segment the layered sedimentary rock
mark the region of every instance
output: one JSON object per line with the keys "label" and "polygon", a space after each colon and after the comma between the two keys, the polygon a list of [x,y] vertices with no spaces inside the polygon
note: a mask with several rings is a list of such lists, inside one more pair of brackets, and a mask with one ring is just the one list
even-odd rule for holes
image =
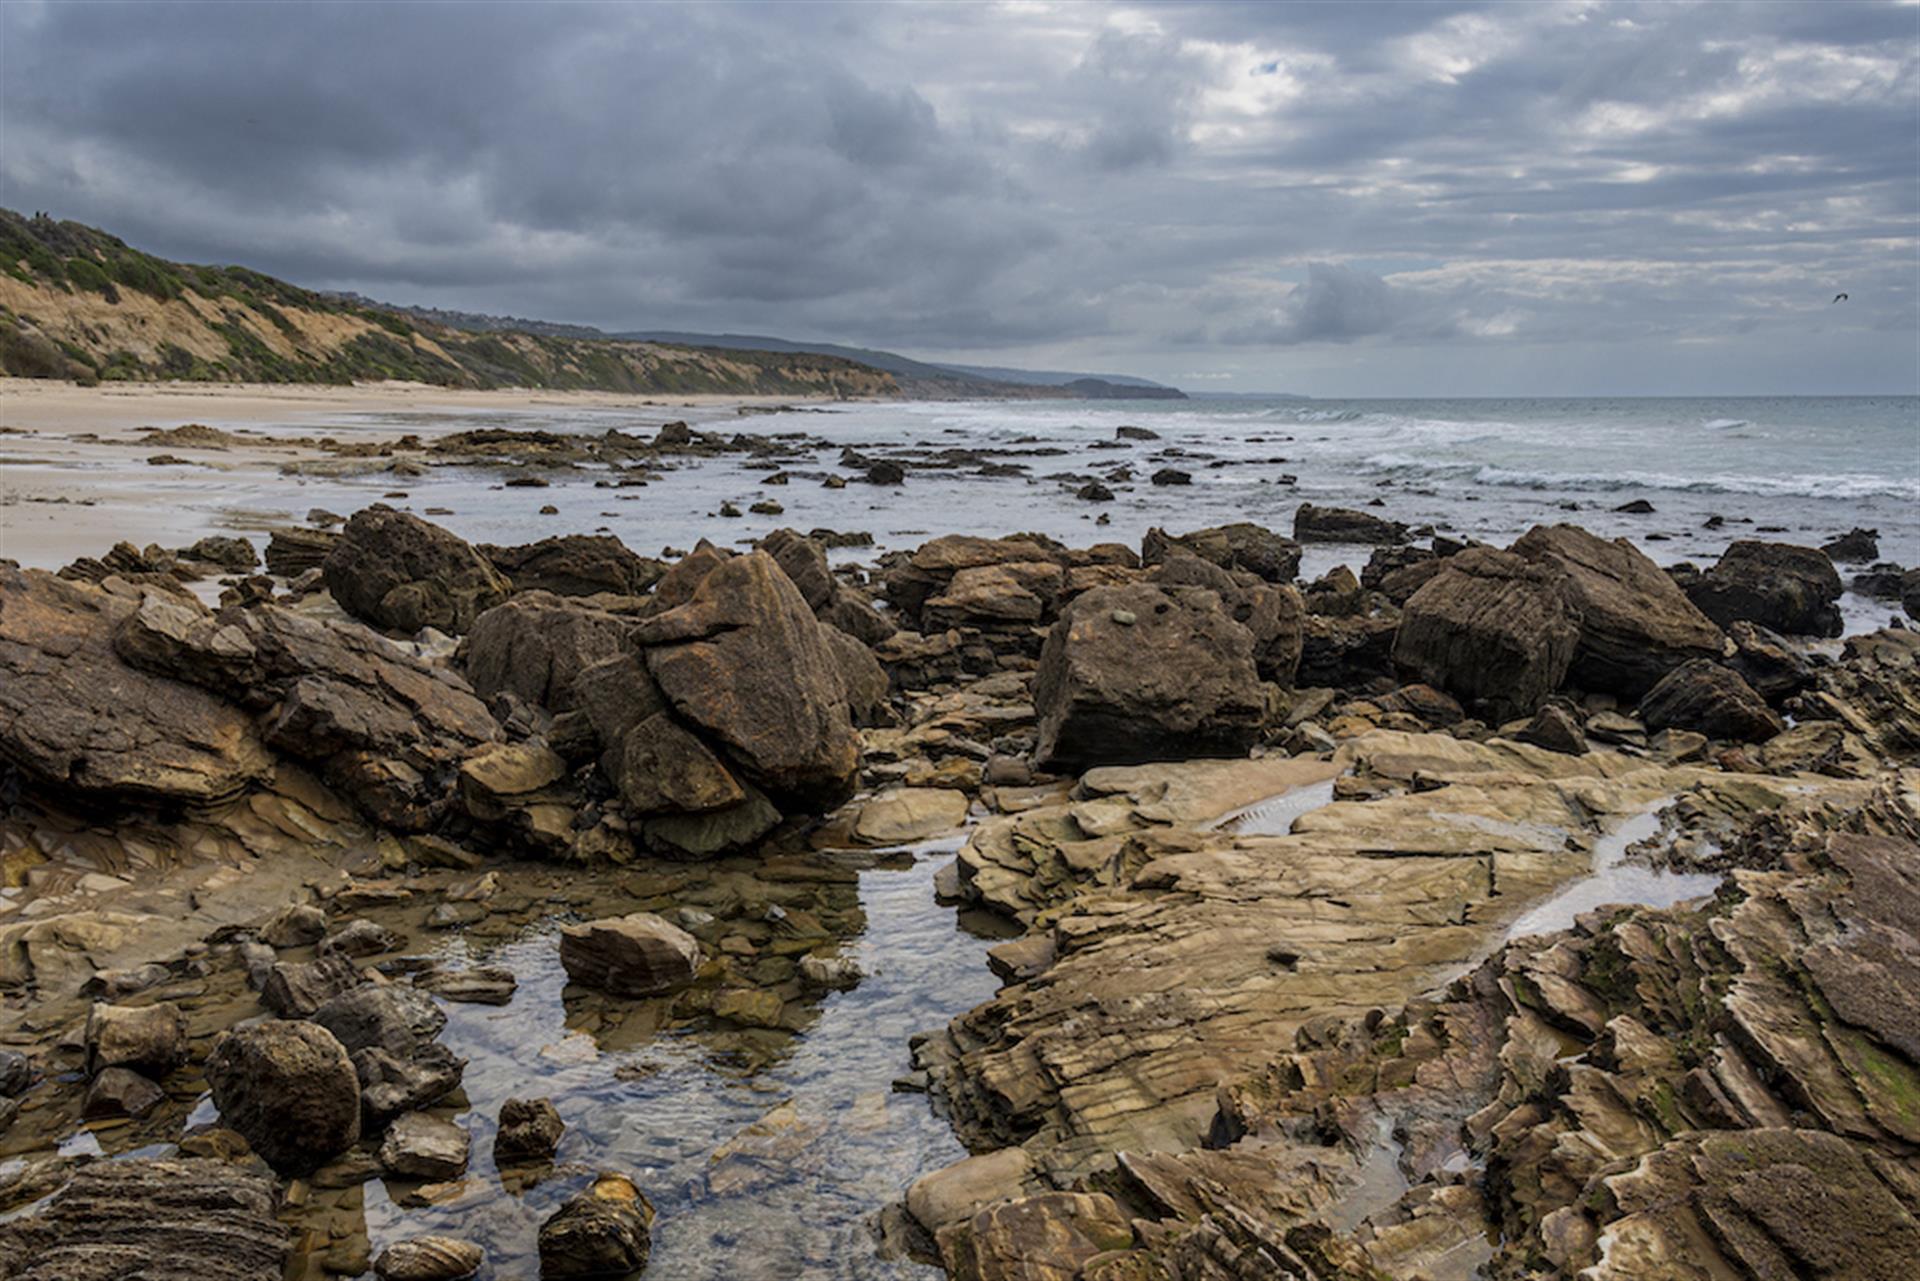
{"label": "layered sedimentary rock", "polygon": [[113,647],[132,666],[200,686],[257,713],[261,740],[279,752],[320,767],[331,782],[375,817],[403,831],[424,830],[440,820],[453,798],[453,771],[462,758],[500,735],[498,724],[461,678],[413,657],[366,628],[306,617],[276,606],[226,610],[216,615],[195,604],[151,593],[114,628]]}
{"label": "layered sedimentary rock", "polygon": [[1568,678],[1578,688],[1638,699],[1671,670],[1692,659],[1719,659],[1725,639],[1719,629],[1691,603],[1670,576],[1624,539],[1606,541],[1571,525],[1537,526],[1512,545],[1514,554],[1561,570],[1580,618],[1580,631]]}
{"label": "layered sedimentary rock", "polygon": [[1150,528],[1143,541],[1141,561],[1148,566],[1159,565],[1178,549],[1227,570],[1246,570],[1271,583],[1290,583],[1298,573],[1302,550],[1297,542],[1257,524],[1242,522],[1172,536],[1159,527]]}
{"label": "layered sedimentary rock", "polygon": [[276,1193],[270,1180],[221,1161],[199,1159],[98,1161],[78,1171],[43,1209],[0,1225],[0,1276],[9,1281],[77,1281],[81,1278],[138,1277],[146,1281],[264,1281],[281,1276],[288,1245],[288,1231],[275,1219]]}
{"label": "layered sedimentary rock", "polygon": [[207,691],[130,665],[115,651],[114,633],[141,605],[137,594],[122,595],[70,582],[42,572],[0,566],[0,755],[47,784],[80,793],[198,805],[231,797],[268,776],[273,761],[249,716]]}

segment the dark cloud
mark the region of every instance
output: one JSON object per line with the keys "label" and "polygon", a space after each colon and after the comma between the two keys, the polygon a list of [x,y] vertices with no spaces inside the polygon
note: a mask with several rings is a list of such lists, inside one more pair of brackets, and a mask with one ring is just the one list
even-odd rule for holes
{"label": "dark cloud", "polygon": [[[677,5],[53,4],[0,5],[0,203],[95,223],[170,257],[247,263],[315,286],[353,288],[382,297],[601,324],[784,332],[1001,363],[1079,363],[1239,387],[1285,385],[1307,390],[1627,390],[1655,348],[1710,352],[1717,391],[1744,369],[1755,390],[1813,389],[1842,368],[1876,391],[1916,388],[1917,77],[1912,8],[1888,4],[1333,4]],[[1844,317],[1821,309],[1838,288],[1853,295]],[[1462,369],[1507,382],[1459,387]]]}

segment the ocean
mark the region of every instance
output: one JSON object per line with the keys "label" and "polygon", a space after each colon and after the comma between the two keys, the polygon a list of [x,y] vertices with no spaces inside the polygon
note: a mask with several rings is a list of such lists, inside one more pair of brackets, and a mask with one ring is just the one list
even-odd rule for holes
{"label": "ocean", "polygon": [[[725,409],[573,404],[428,413],[353,413],[249,425],[273,432],[373,439],[485,426],[599,433],[610,429],[649,433],[665,418],[682,417],[700,429],[820,438],[829,444],[782,460],[791,482],[774,487],[738,453],[667,469],[645,488],[608,489],[594,470],[550,473],[550,488],[501,488],[498,468],[440,467],[408,481],[395,505],[452,509],[432,517],[475,542],[522,542],[561,532],[609,531],[649,556],[699,540],[740,544],[783,526],[870,531],[879,548],[909,547],[937,534],[1042,532],[1072,544],[1138,541],[1152,525],[1176,532],[1243,519],[1289,532],[1299,503],[1358,507],[1449,535],[1504,545],[1536,523],[1573,522],[1608,537],[1628,536],[1658,562],[1711,562],[1732,539],[1754,537],[1816,545],[1856,526],[1878,529],[1882,560],[1920,565],[1920,397],[1782,397],[1333,400],[1198,397],[1182,401],[853,402],[743,415]],[[301,478],[192,469],[141,469],[157,523],[173,536],[302,520],[310,506],[348,513],[396,489],[395,477]],[[908,461],[905,485],[824,487],[844,448]],[[1369,548],[1310,547],[1304,573],[1364,564]],[[1882,624],[1898,607],[1850,596],[1844,603],[1851,631]],[[765,498],[785,508],[777,515],[718,516],[723,501],[743,510]],[[1116,495],[1107,504],[1081,501],[1074,492],[1096,476]],[[1190,485],[1154,486],[1150,474],[1170,467],[1190,474]],[[1116,442],[1121,425],[1148,428],[1159,440]],[[983,475],[979,456],[951,451],[986,451],[1003,475]],[[140,544],[163,535],[129,526],[124,534]],[[1617,511],[1642,500],[1652,513]]]}

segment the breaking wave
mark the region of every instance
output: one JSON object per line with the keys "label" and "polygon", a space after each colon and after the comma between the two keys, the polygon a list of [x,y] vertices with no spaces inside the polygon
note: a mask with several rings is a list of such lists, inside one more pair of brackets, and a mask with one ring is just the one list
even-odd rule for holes
{"label": "breaking wave", "polygon": [[1550,472],[1506,468],[1477,462],[1429,463],[1394,454],[1379,454],[1363,460],[1363,467],[1373,474],[1407,480],[1455,480],[1481,485],[1546,491],[1609,492],[1637,490],[1829,499],[1888,498],[1920,502],[1920,481],[1898,480],[1866,473],[1812,474],[1779,477],[1725,474],[1686,476],[1663,472],[1623,471],[1615,473]]}

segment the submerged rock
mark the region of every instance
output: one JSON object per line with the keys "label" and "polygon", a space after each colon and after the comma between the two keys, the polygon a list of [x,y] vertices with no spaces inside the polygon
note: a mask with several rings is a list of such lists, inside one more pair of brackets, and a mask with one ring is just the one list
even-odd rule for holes
{"label": "submerged rock", "polygon": [[926,839],[958,828],[965,822],[969,806],[967,794],[953,789],[905,787],[890,790],[861,805],[853,829],[855,839],[866,845],[898,845]]}
{"label": "submerged rock", "polygon": [[1245,754],[1258,736],[1267,701],[1254,663],[1254,634],[1225,613],[1218,595],[1202,589],[1139,585],[1096,588],[1077,597],[1048,635],[1034,683],[1034,701],[1039,720],[1036,757],[1042,768],[1083,768],[1094,765]]}
{"label": "submerged rock", "polygon": [[270,1021],[240,1027],[223,1035],[215,1044],[205,1071],[222,1122],[242,1135],[252,1149],[283,1175],[305,1174],[354,1144],[360,1136],[361,1114],[359,1083],[342,1043],[323,1027],[303,1021]]}
{"label": "submerged rock", "polygon": [[271,1180],[216,1159],[131,1159],[85,1164],[39,1211],[0,1224],[0,1273],[10,1281],[93,1281],[108,1278],[138,1278],[142,1281],[269,1281],[282,1275],[289,1235],[275,1217],[276,1197]]}
{"label": "submerged rock", "polygon": [[570,980],[624,997],[647,997],[674,991],[691,983],[700,962],[700,946],[695,938],[654,914],[642,912],[562,928],[559,954]]}
{"label": "submerged rock", "polygon": [[471,1242],[443,1235],[428,1235],[395,1242],[387,1247],[374,1259],[373,1268],[380,1281],[461,1281],[476,1274],[485,1260],[485,1254],[481,1247]]}
{"label": "submerged rock", "polygon": [[650,1256],[650,1229],[655,1215],[652,1205],[631,1180],[621,1175],[601,1174],[588,1191],[578,1194],[542,1224],[537,1235],[542,1277],[548,1280],[582,1277],[624,1277],[644,1269]]}

